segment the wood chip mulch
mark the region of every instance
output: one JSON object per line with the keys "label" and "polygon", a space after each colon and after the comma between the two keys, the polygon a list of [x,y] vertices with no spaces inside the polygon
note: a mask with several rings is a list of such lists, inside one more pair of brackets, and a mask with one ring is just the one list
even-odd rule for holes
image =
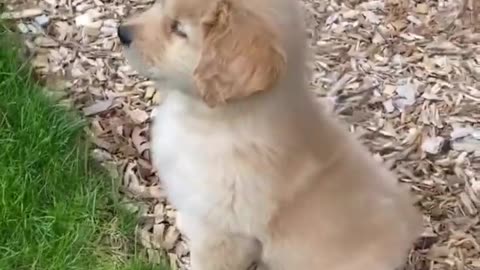
{"label": "wood chip mulch", "polygon": [[[480,0],[301,0],[305,7],[309,27],[308,31],[314,55],[310,64],[314,70],[310,88],[318,95],[319,105],[336,112],[362,140],[379,160],[384,162],[398,173],[400,180],[409,184],[418,198],[418,206],[424,213],[425,230],[409,256],[406,269],[480,269],[480,228],[479,217],[480,195],[480,62]],[[124,61],[116,35],[116,28],[120,21],[132,13],[147,8],[153,0],[6,0],[6,11],[0,17],[14,22],[19,32],[23,33],[36,72],[50,90],[46,93],[68,107],[78,109],[89,121],[88,133],[96,147],[91,155],[121,180],[119,189],[125,207],[138,215],[137,237],[148,260],[158,263],[166,253],[173,269],[188,269],[189,261],[187,244],[174,226],[175,211],[164,198],[160,181],[150,163],[149,128],[153,107],[162,102],[162,95],[149,81],[139,77]]]}

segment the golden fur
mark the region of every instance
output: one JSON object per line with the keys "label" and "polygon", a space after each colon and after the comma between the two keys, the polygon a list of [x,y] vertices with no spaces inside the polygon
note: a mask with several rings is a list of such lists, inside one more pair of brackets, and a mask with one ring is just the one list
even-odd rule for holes
{"label": "golden fur", "polygon": [[178,210],[180,230],[189,238],[193,270],[244,270],[254,261],[260,268],[274,270],[312,269],[325,270],[392,270],[402,264],[408,251],[421,229],[421,220],[410,195],[396,180],[393,174],[374,161],[366,149],[330,115],[318,109],[306,89],[306,82],[309,72],[306,68],[305,28],[297,0],[161,0],[146,12],[121,25],[133,38],[125,47],[125,55],[133,67],[156,82],[160,89],[168,89],[166,99],[158,109],[152,128],[152,159],[166,188],[170,200]]}

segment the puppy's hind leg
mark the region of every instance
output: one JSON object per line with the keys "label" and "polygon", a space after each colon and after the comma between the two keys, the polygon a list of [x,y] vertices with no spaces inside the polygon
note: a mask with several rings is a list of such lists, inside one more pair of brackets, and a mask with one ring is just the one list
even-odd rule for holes
{"label": "puppy's hind leg", "polygon": [[191,255],[191,270],[247,270],[260,256],[260,244],[254,239],[216,229],[216,228],[195,220],[189,219],[182,217],[182,226],[183,232],[189,239],[189,243]]}

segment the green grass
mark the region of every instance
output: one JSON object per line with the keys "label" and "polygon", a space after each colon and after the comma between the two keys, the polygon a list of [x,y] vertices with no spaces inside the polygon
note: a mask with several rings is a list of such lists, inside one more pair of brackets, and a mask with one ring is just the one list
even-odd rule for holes
{"label": "green grass", "polygon": [[77,116],[54,104],[41,94],[41,87],[35,83],[27,67],[20,60],[12,34],[0,25],[0,270],[44,269],[53,270],[113,269],[130,270],[153,269],[152,265],[145,264],[135,255],[130,240],[133,235],[131,217],[118,210],[112,196],[111,180],[98,168],[94,168],[88,159],[88,146],[82,138],[83,124]]}

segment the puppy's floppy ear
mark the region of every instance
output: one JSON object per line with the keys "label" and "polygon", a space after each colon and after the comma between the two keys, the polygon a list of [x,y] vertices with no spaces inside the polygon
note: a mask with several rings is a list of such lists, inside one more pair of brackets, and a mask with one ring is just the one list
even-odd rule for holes
{"label": "puppy's floppy ear", "polygon": [[204,19],[202,23],[204,34],[204,41],[203,48],[199,63],[194,72],[196,86],[202,99],[211,107],[233,100],[249,96],[255,93],[271,89],[283,73],[286,66],[285,54],[279,44],[277,35],[269,24],[259,16],[250,11],[238,6],[231,0],[219,0],[211,12]]}

